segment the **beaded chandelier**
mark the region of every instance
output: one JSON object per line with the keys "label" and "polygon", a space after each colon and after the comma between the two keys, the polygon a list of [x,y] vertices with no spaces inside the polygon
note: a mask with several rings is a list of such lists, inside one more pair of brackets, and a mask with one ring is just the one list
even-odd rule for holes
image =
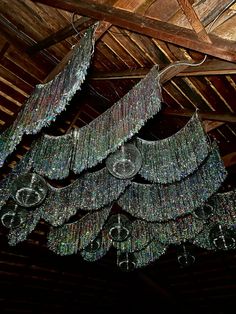
{"label": "beaded chandelier", "polygon": [[[9,244],[14,245],[25,240],[35,228],[41,218],[51,225],[48,237],[48,248],[55,253],[61,255],[80,254],[82,258],[88,261],[95,261],[101,258],[112,248],[117,251],[117,264],[123,270],[130,270],[148,265],[164,254],[170,245],[179,245],[184,249],[178,259],[181,265],[191,264],[195,259],[187,252],[185,243],[190,242],[205,249],[214,250],[220,249],[225,250],[234,248],[236,238],[233,226],[236,222],[235,205],[236,195],[234,191],[223,194],[217,193],[227,174],[215,143],[211,143],[205,133],[200,120],[196,112],[181,130],[166,139],[150,141],[141,138],[138,133],[144,124],[161,110],[161,93],[157,66],[154,66],[147,75],[122,98],[103,114],[86,126],[59,137],[55,137],[43,134],[34,142],[30,151],[25,155],[17,166],[0,184],[0,214],[2,224],[9,229]],[[88,60],[81,61],[82,55],[85,59],[85,52],[93,49],[93,37],[91,30],[89,40],[85,41],[82,48],[77,52],[80,56],[69,63],[66,71],[74,74],[78,78],[78,73],[86,72]],[[63,92],[58,92],[64,100],[56,99],[60,106],[53,111],[59,113],[70,99],[72,94],[61,87],[59,82],[44,86],[44,92],[49,93],[53,87],[58,91],[62,88]],[[15,125],[13,130],[20,130],[25,120],[34,134],[45,124],[40,122],[41,112],[38,117],[36,109],[35,117],[26,119],[23,112],[18,120],[19,128]],[[60,180],[69,176],[70,172],[77,174],[77,179],[67,186],[58,188],[49,184],[48,179]],[[15,143],[5,146],[5,152],[1,154],[3,160],[14,148],[21,135],[10,137],[10,131],[9,135],[3,134],[6,143]],[[105,166],[99,170],[93,170],[97,164]],[[36,89],[36,99],[43,100]],[[72,76],[69,81],[75,87],[75,81]],[[26,108],[31,102],[33,96],[27,101]],[[76,215],[80,218],[75,221],[71,219]],[[82,64],[78,71],[78,59]],[[48,116],[50,111],[45,108]]]}

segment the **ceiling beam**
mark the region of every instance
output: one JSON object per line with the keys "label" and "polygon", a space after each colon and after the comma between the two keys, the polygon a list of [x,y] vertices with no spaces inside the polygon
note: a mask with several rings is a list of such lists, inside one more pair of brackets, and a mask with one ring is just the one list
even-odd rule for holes
{"label": "ceiling beam", "polygon": [[[209,112],[198,112],[199,116],[204,120],[208,120],[215,121],[232,123],[236,123],[236,114],[230,113]],[[168,108],[164,110],[163,109],[162,114],[169,116],[178,117],[192,117],[192,116],[194,113],[194,111],[182,110],[174,111],[176,110],[168,109]]]}
{"label": "ceiling beam", "polygon": [[229,61],[236,62],[236,43],[232,41],[226,40],[213,35],[208,35],[213,44],[199,40],[195,32],[191,30],[168,23],[153,19],[130,12],[112,7],[105,6],[100,4],[83,1],[69,0],[33,0],[33,2],[38,2],[53,7],[71,12],[75,12],[81,15],[89,17],[97,20],[106,21],[120,27],[145,35],[174,44],[220,58]]}
{"label": "ceiling beam", "polygon": [[196,33],[199,39],[205,42],[212,43],[211,40],[204,27],[193,8],[189,0],[177,0],[181,8],[188,20],[190,24]]}
{"label": "ceiling beam", "polygon": [[[74,35],[77,32],[75,31],[80,32],[95,23],[95,20],[87,17],[81,17],[73,23],[74,25],[71,24],[63,28],[56,32],[39,42],[31,46],[28,50],[29,54],[37,52],[43,49],[45,49],[51,46],[64,40],[69,37]],[[103,22],[103,26],[107,26],[107,29],[112,25],[110,24],[108,28],[107,22]],[[137,5],[134,7],[141,8],[141,13],[143,6]],[[150,0],[147,3],[149,7],[149,2],[154,0]],[[118,1],[114,0],[114,3]],[[133,11],[137,12],[136,9]]]}
{"label": "ceiling beam", "polygon": [[85,17],[81,17],[81,18],[74,22],[74,25],[71,24],[63,28],[44,39],[35,44],[28,48],[27,53],[32,54],[47,48],[62,41],[76,33],[75,28],[78,32],[78,33],[89,27],[96,22],[94,21],[96,20]]}
{"label": "ceiling beam", "polygon": [[0,51],[0,61],[1,61],[7,51],[10,46],[10,45],[7,41],[3,46]]}
{"label": "ceiling beam", "polygon": [[[179,66],[175,66],[181,71],[175,74],[175,76],[183,77],[188,76],[197,76],[220,75],[225,75],[236,74],[236,65],[235,63],[219,60],[214,59],[214,60],[205,61],[204,64],[197,66],[193,67],[189,66],[185,69],[184,69]],[[110,80],[133,79],[140,79],[146,76],[150,69],[148,68],[139,68],[137,69],[127,70],[112,72],[96,72],[91,74],[90,78],[93,80]]]}
{"label": "ceiling beam", "polygon": [[[0,33],[3,37],[8,42],[14,47],[18,49],[23,54],[24,54],[26,59],[28,58],[32,58],[27,52],[30,46],[34,45],[34,41],[23,32],[19,30],[16,26],[2,15],[0,15]],[[41,58],[48,61],[53,64],[56,64],[57,60],[56,58],[46,51],[42,51],[40,52],[39,53]]]}
{"label": "ceiling beam", "polygon": [[231,152],[233,153],[230,153],[224,156],[223,156],[222,160],[223,159],[225,167],[228,168],[236,164],[236,152]]}
{"label": "ceiling beam", "polygon": [[208,133],[216,129],[225,124],[225,122],[214,121],[208,120],[204,120],[202,123],[204,129],[206,133]]}

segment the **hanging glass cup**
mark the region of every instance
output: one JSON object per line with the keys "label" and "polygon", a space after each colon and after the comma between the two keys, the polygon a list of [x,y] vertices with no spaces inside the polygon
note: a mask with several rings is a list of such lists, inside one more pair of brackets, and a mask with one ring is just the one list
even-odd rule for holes
{"label": "hanging glass cup", "polygon": [[195,257],[188,252],[185,245],[182,245],[181,250],[181,251],[178,256],[177,259],[179,263],[181,266],[182,267],[187,267],[193,265],[195,261]]}
{"label": "hanging glass cup", "polygon": [[196,208],[194,211],[194,215],[199,219],[203,220],[207,220],[208,219],[213,215],[214,211],[212,206],[208,204],[205,204],[204,206]]}
{"label": "hanging glass cup", "polygon": [[26,213],[24,209],[19,206],[19,205],[12,201],[10,201],[5,205],[3,206],[0,212],[0,217],[2,225],[7,228],[15,228],[19,226],[24,222],[26,217]]}
{"label": "hanging glass cup", "polygon": [[29,173],[21,175],[13,182],[12,189],[12,196],[17,203],[21,206],[29,208],[30,207],[34,207],[42,203],[46,196],[47,192],[47,185],[45,181],[42,177],[37,174],[33,173]]}
{"label": "hanging glass cup", "polygon": [[136,268],[136,260],[134,255],[135,254],[126,252],[122,253],[118,252],[117,255],[117,264],[121,270],[125,272],[132,271]]}
{"label": "hanging glass cup", "polygon": [[109,156],[106,161],[106,166],[108,170],[113,176],[118,178],[121,179],[129,179],[133,177],[137,174],[141,167],[142,161],[142,157],[140,151],[134,145],[130,144],[126,144],[119,149],[114,153]]}
{"label": "hanging glass cup", "polygon": [[108,232],[109,238],[116,242],[121,242],[127,239],[130,234],[131,224],[130,220],[124,215],[122,214],[113,214],[109,219],[106,225],[106,228]]}
{"label": "hanging glass cup", "polygon": [[210,231],[209,236],[210,240],[217,249],[224,250],[234,249],[235,247],[236,241],[235,239],[236,237],[233,230],[229,229],[231,228],[218,224],[220,225],[215,225]]}
{"label": "hanging glass cup", "polygon": [[94,253],[98,251],[101,247],[101,238],[100,236],[96,238],[89,244],[89,245],[85,247],[84,251],[88,252],[89,253]]}

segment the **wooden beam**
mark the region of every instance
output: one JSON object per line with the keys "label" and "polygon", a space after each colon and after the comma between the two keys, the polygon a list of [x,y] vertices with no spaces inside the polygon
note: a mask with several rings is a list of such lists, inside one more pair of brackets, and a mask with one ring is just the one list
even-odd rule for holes
{"label": "wooden beam", "polygon": [[196,33],[199,39],[205,42],[212,43],[211,40],[204,27],[197,15],[192,6],[188,0],[177,0],[180,6],[188,20],[190,24]]}
{"label": "wooden beam", "polygon": [[188,65],[184,64],[180,64],[182,63],[178,61],[176,62],[174,62],[166,67],[167,68],[162,69],[159,73],[160,77],[160,83],[163,84],[168,81],[170,80],[177,75],[182,71],[184,71],[187,67],[188,69]]}
{"label": "wooden beam", "polygon": [[[176,66],[177,70],[179,68],[180,72],[175,74],[175,76],[183,77],[188,76],[197,76],[220,75],[225,75],[236,74],[236,65],[235,63],[219,60],[213,59],[215,60],[209,60],[205,61],[202,65],[194,67],[189,66],[185,69],[180,67],[181,66]],[[139,68],[137,69],[127,70],[112,72],[96,72],[91,74],[90,78],[93,80],[109,80],[132,79],[140,79],[144,77],[151,70],[148,68]]]}
{"label": "wooden beam", "polygon": [[[23,32],[21,31],[13,24],[2,15],[0,15],[0,33],[11,45],[15,47],[24,54],[25,54],[26,59],[31,57],[27,52],[30,46],[34,45],[34,41]],[[57,60],[57,59],[46,51],[42,51],[40,52],[39,53],[40,57],[45,59],[45,60],[49,61],[53,64],[56,64]]]}
{"label": "wooden beam", "polygon": [[[215,121],[232,123],[236,123],[236,114],[229,113],[209,112],[199,112],[199,116],[204,120],[208,120]],[[194,111],[181,110],[177,111],[169,109],[166,109],[162,111],[162,114],[169,116],[178,117],[191,117],[194,113]]]}
{"label": "wooden beam", "polygon": [[5,54],[10,46],[10,45],[7,41],[3,46],[0,51],[0,62],[2,60]]}
{"label": "wooden beam", "polygon": [[[87,17],[81,17],[76,21],[74,22],[74,26],[71,24],[58,31],[41,41],[30,47],[28,51],[29,53],[33,53],[41,50],[50,47],[50,46],[60,42],[73,35],[76,34],[75,28],[78,32],[79,32],[87,28],[96,22],[94,19],[91,19]],[[101,29],[103,24],[103,28],[106,28],[105,32],[111,25],[109,22],[109,27],[107,22],[102,22],[100,26]],[[148,0],[152,2],[154,1],[152,0]],[[139,9],[140,7],[141,6],[136,7]],[[116,2],[117,0],[113,1]]]}
{"label": "wooden beam", "polygon": [[223,159],[225,167],[227,168],[232,166],[236,164],[236,152],[233,152],[231,153],[224,156],[223,156],[222,160]]}
{"label": "wooden beam", "polygon": [[214,59],[212,60],[206,60],[202,65],[195,67],[188,67],[187,69],[182,72],[177,75],[179,76],[193,76],[220,75],[227,75],[236,74],[236,64],[234,63],[221,60]]}
{"label": "wooden beam", "polygon": [[187,48],[217,57],[229,61],[236,62],[236,43],[231,41],[220,38],[214,35],[210,35],[211,43],[200,41],[194,31],[165,22],[148,18],[148,17],[137,15],[137,14],[112,7],[108,7],[104,5],[84,1],[68,0],[34,0],[32,1],[48,5],[56,8],[78,13],[78,14],[99,20],[103,20],[111,23],[114,25],[158,39],[172,43]]}
{"label": "wooden beam", "polygon": [[74,23],[74,27],[71,24],[56,32],[39,42],[35,44],[28,48],[27,53],[31,54],[35,53],[39,51],[47,48],[64,40],[69,37],[75,34],[76,32],[74,28],[76,28],[77,31],[80,32],[89,27],[96,22],[94,21],[96,20],[85,17],[81,17],[76,21]]}
{"label": "wooden beam", "polygon": [[207,133],[211,131],[216,129],[225,124],[225,122],[214,121],[208,120],[204,120],[203,123],[202,122],[205,132]]}

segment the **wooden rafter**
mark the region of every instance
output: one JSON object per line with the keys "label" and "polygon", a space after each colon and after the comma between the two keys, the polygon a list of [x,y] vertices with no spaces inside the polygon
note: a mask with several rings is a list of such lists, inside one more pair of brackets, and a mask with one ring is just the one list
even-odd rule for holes
{"label": "wooden rafter", "polygon": [[227,168],[232,166],[236,164],[236,152],[231,152],[233,153],[230,153],[226,155],[222,158],[224,162],[225,167]]}
{"label": "wooden rafter", "polygon": [[214,56],[229,61],[236,62],[236,43],[228,40],[223,39],[211,34],[209,37],[213,44],[199,40],[194,31],[165,22],[152,19],[119,9],[113,7],[109,7],[99,4],[92,4],[85,1],[65,0],[34,0],[33,1],[48,5],[59,9],[63,9],[72,12],[76,12],[79,14],[98,20],[104,20],[120,27],[136,32],[161,40],[176,44],[180,46]]}
{"label": "wooden rafter", "polygon": [[10,46],[10,45],[7,41],[3,46],[1,50],[0,51],[0,61],[1,61],[7,51]]}
{"label": "wooden rafter", "polygon": [[[236,74],[236,64],[234,63],[218,60],[208,60],[203,64],[196,67],[190,67],[190,66],[185,69],[177,66],[176,68],[179,69],[179,73],[176,73],[175,76],[183,77],[188,76],[197,76],[220,75],[225,75]],[[92,73],[90,78],[94,80],[111,80],[128,79],[132,79],[143,78],[151,70],[148,68],[137,68],[137,69],[112,72],[100,72]]]}
{"label": "wooden rafter", "polygon": [[[223,122],[236,123],[236,115],[231,113],[227,113],[211,112],[199,112],[199,115],[202,119],[207,120]],[[165,109],[162,113],[165,115],[176,117],[191,117],[194,113],[194,111],[180,110],[176,111],[171,109]]]}
{"label": "wooden rafter", "polygon": [[225,122],[214,121],[208,120],[204,120],[202,123],[204,128],[206,132],[207,133],[211,131],[216,129],[225,124]]}
{"label": "wooden rafter", "polygon": [[[72,25],[71,24],[63,28],[51,35],[39,42],[31,46],[28,50],[29,53],[32,53],[37,52],[43,49],[45,49],[64,40],[70,36],[76,34],[75,28],[78,32],[79,32],[87,28],[96,22],[94,21],[96,20],[86,17],[81,17],[76,21],[74,22],[74,26]],[[134,12],[138,12],[140,13],[144,10],[145,12],[143,5],[135,4],[133,4]],[[100,28],[106,28],[106,30],[113,24],[106,22],[102,21],[104,22],[100,23]],[[149,2],[153,2],[153,0],[147,0],[146,5],[150,6]],[[114,5],[117,0],[115,0],[112,2]]]}
{"label": "wooden rafter", "polygon": [[211,40],[204,27],[193,8],[189,1],[190,0],[177,0],[189,22],[196,33],[199,39],[205,42],[212,43]]}
{"label": "wooden rafter", "polygon": [[35,44],[30,47],[29,48],[27,52],[31,54],[47,48],[62,41],[71,36],[75,34],[75,27],[78,32],[79,32],[85,29],[86,29],[90,26],[95,22],[94,20],[86,17],[81,17],[76,21],[74,22],[74,26],[71,24],[63,28],[51,35],[39,42]]}
{"label": "wooden rafter", "polygon": [[[0,33],[3,37],[7,41],[12,45],[22,52],[24,54],[25,54],[26,59],[30,57],[27,52],[30,47],[34,44],[33,40],[32,40],[16,27],[8,20],[2,15],[0,15]],[[41,51],[40,53],[40,57],[45,59],[45,60],[49,61],[53,64],[56,64],[57,61],[58,60],[46,51]]]}

